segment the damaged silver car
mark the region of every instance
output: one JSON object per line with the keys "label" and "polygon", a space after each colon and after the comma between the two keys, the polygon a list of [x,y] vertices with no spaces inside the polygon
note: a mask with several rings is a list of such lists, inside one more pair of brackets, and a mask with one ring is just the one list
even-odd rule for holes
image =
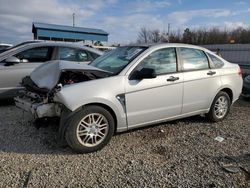
{"label": "damaged silver car", "polygon": [[156,45],[138,45],[121,47],[111,51],[96,59],[88,65],[75,64],[65,61],[54,61],[43,65],[34,70],[31,75],[22,79],[22,84],[26,89],[21,96],[15,98],[16,106],[32,113],[35,118],[54,117],[60,117],[59,133],[62,139],[65,139],[69,146],[79,153],[93,152],[102,148],[108,143],[115,132],[120,132],[156,123],[197,115],[205,115],[212,121],[221,121],[228,115],[231,106],[239,97],[242,87],[241,71],[238,65],[230,63],[205,48],[190,45],[178,44],[158,44]]}

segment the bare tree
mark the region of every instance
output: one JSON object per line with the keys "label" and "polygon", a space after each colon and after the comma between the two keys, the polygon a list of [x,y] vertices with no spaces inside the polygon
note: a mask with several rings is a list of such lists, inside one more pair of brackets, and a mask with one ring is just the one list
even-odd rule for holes
{"label": "bare tree", "polygon": [[139,32],[137,42],[140,43],[148,43],[149,42],[150,32],[144,27],[142,27]]}
{"label": "bare tree", "polygon": [[186,28],[184,31],[182,40],[184,44],[185,43],[192,43],[192,33],[189,28]]}
{"label": "bare tree", "polygon": [[150,35],[149,40],[150,38],[150,42],[155,43],[161,42],[161,35],[159,30],[157,29],[155,30],[153,30],[149,31]]}
{"label": "bare tree", "polygon": [[166,34],[168,33],[161,32],[157,29],[149,30],[142,28],[141,29],[138,36],[138,42],[143,43],[145,43],[168,42],[168,38],[170,42],[179,42],[199,45],[206,44],[216,44],[237,43],[250,43],[250,28],[245,28],[239,27],[232,30],[225,30],[227,29],[222,30],[218,28],[214,27],[209,29],[205,28],[193,29],[187,28],[181,33],[179,29],[176,33],[176,31],[172,31],[168,37],[170,38],[163,37],[168,35]]}

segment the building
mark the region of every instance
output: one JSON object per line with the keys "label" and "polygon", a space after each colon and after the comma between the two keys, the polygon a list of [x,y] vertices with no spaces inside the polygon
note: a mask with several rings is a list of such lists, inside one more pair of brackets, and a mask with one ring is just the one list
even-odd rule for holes
{"label": "building", "polygon": [[219,50],[220,53],[223,58],[230,62],[238,64],[243,70],[243,72],[244,76],[249,75],[250,75],[250,44],[212,44],[210,45],[202,45],[202,47],[204,47],[214,52],[216,52]]}
{"label": "building", "polygon": [[204,47],[212,51],[216,52],[219,50],[223,58],[231,62],[239,64],[246,64],[250,66],[250,44],[213,44],[209,45],[201,45]]}
{"label": "building", "polygon": [[88,41],[95,42],[93,41],[107,42],[108,40],[108,33],[100,29],[89,28],[77,27],[58,25],[52,24],[38,23],[34,22],[32,25],[32,32],[34,35],[34,39],[41,40],[65,41],[67,42]]}

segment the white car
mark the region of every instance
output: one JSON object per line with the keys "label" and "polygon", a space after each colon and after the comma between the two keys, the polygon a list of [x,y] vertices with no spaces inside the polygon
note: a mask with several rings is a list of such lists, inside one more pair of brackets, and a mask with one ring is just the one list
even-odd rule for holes
{"label": "white car", "polygon": [[36,69],[31,75],[23,80],[23,84],[28,90],[21,96],[16,99],[16,105],[21,108],[32,113],[35,118],[52,117],[61,117],[59,133],[75,151],[82,153],[97,151],[105,146],[109,141],[114,133],[170,120],[178,119],[195,115],[206,115],[211,121],[219,121],[224,119],[228,114],[231,106],[239,97],[242,87],[242,80],[241,71],[238,65],[230,63],[206,49],[196,46],[181,44],[157,44],[155,45],[137,45],[120,47],[105,54],[87,65],[76,65],[66,61],[56,61],[45,64]]}
{"label": "white car", "polygon": [[24,76],[30,75],[33,70],[45,62],[53,60],[66,60],[74,62],[88,63],[104,53],[93,48],[88,47],[78,44],[71,43],[65,42],[41,41],[33,40],[35,41],[27,41],[23,43],[19,44],[12,48],[0,54],[0,99],[11,98],[17,95],[17,92],[23,89],[19,84]]}
{"label": "white car", "polygon": [[7,50],[13,46],[12,44],[0,43],[0,53],[1,53]]}

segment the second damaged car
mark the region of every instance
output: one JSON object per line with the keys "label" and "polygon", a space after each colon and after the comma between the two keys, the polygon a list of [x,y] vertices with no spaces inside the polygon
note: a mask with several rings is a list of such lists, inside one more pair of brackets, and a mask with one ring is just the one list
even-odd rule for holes
{"label": "second damaged car", "polygon": [[68,145],[76,151],[82,153],[92,152],[101,149],[108,143],[115,132],[120,132],[156,123],[197,115],[204,115],[212,121],[221,121],[228,115],[231,106],[239,97],[242,87],[241,71],[238,65],[230,63],[205,48],[190,45],[178,44],[158,44],[156,45],[139,45],[120,47],[105,54],[87,65],[74,64],[64,61],[56,61],[45,64],[36,69],[30,76],[23,79],[22,84],[26,89],[22,96],[16,98],[16,105],[21,108],[32,113],[35,118],[52,117],[60,117],[59,135],[67,141]]}

